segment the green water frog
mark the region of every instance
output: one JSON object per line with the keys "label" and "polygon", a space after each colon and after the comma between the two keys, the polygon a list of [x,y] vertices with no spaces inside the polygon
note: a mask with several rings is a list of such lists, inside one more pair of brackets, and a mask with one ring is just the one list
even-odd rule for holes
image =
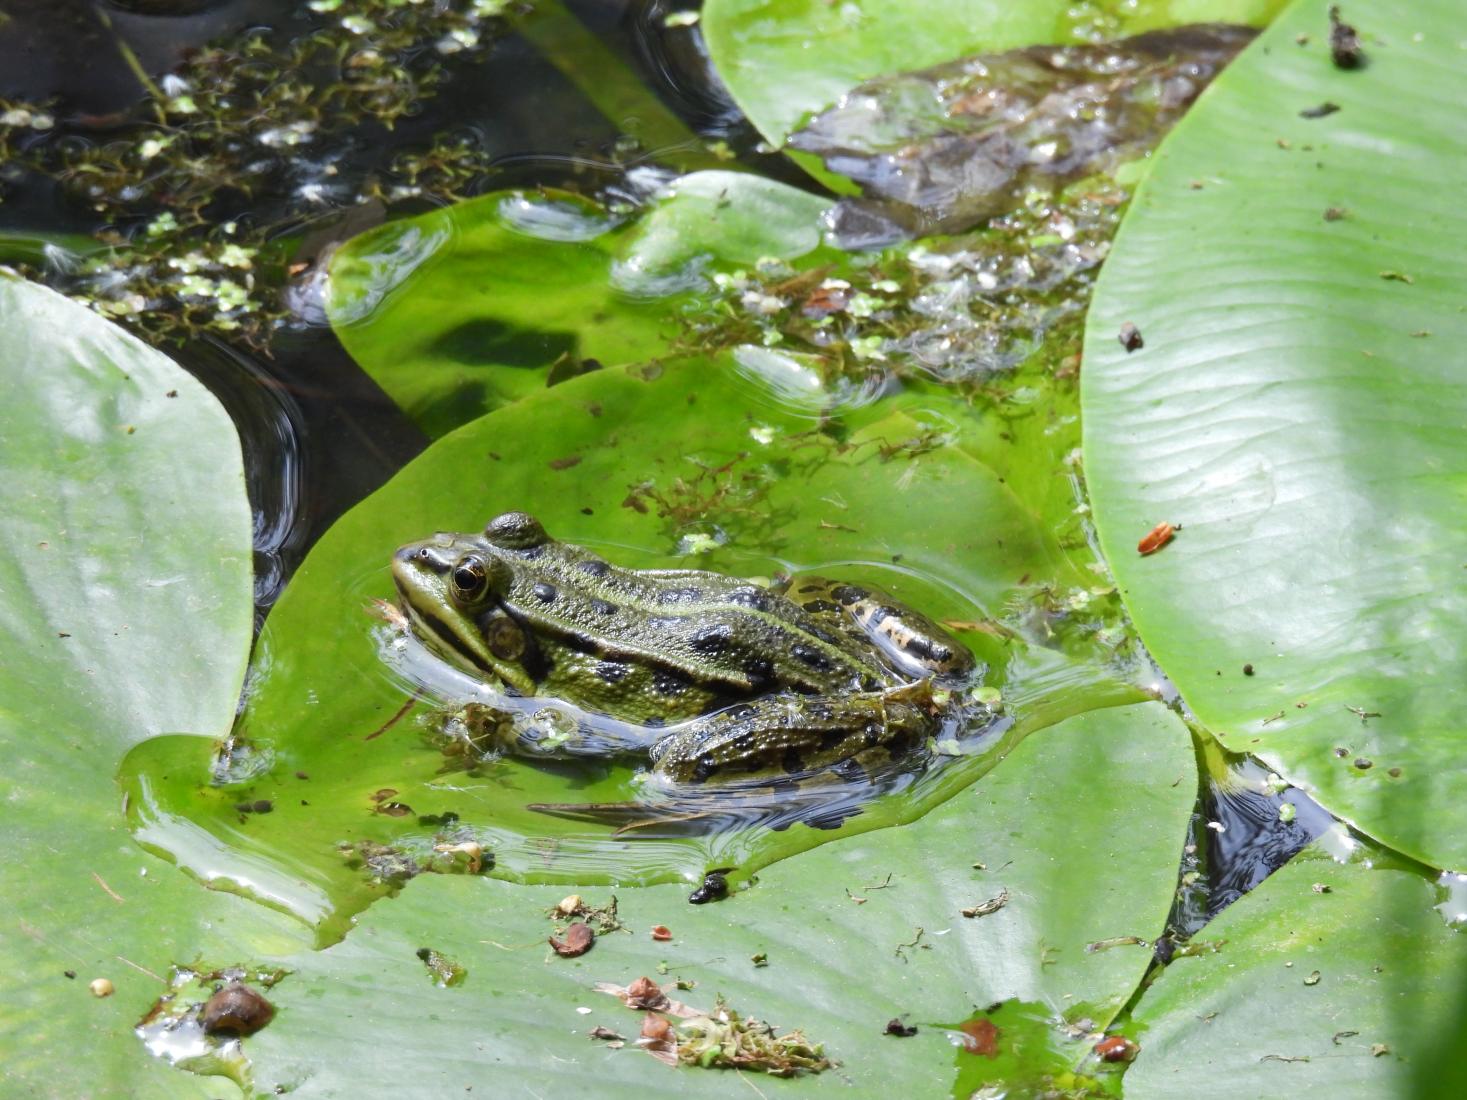
{"label": "green water frog", "polygon": [[650,742],[651,771],[678,784],[772,772],[803,774],[875,751],[895,751],[930,735],[940,721],[932,685],[962,683],[974,674],[973,654],[932,621],[872,588],[809,576],[771,585],[697,570],[637,570],[615,566],[589,550],[551,538],[533,515],[511,511],[494,518],[480,534],[443,534],[399,548],[391,565],[409,627],[438,657],[519,695],[550,698],[643,727],[676,726]]}

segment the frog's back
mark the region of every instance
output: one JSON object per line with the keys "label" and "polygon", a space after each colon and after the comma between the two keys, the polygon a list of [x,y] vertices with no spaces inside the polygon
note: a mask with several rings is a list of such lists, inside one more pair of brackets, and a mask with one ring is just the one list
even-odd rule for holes
{"label": "frog's back", "polygon": [[532,627],[546,658],[541,690],[577,698],[585,705],[610,710],[626,710],[620,703],[649,695],[652,701],[642,709],[674,718],[688,717],[742,698],[785,690],[808,694],[873,690],[888,682],[888,673],[868,644],[804,611],[788,597],[753,582],[702,571],[643,571],[618,568],[582,548],[560,543],[557,552],[534,562],[534,569],[516,577],[504,603]]}

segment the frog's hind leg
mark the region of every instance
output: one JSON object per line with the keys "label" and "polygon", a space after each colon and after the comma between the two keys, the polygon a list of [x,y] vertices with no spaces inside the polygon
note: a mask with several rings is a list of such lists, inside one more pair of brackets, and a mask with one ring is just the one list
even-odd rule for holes
{"label": "frog's hind leg", "polygon": [[739,783],[760,775],[796,778],[812,775],[880,746],[892,751],[905,750],[932,731],[930,684],[923,682],[885,691],[824,698],[786,694],[739,704],[690,723],[656,743],[650,750],[654,774],[674,784]]}

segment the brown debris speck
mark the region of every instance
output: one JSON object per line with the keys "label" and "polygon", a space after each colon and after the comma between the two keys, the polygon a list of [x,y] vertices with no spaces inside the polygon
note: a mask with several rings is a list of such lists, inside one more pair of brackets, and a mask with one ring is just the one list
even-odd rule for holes
{"label": "brown debris speck", "polygon": [[1332,62],[1338,68],[1348,70],[1360,68],[1365,64],[1366,57],[1360,42],[1357,30],[1354,26],[1344,22],[1338,5],[1332,5],[1329,10],[1330,33],[1329,40]]}

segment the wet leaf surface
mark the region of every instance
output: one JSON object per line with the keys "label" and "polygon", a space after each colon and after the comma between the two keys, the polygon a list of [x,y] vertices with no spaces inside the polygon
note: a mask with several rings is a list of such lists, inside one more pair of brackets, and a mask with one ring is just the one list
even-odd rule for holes
{"label": "wet leaf surface", "polygon": [[[1105,264],[1088,324],[1083,386],[1086,472],[1099,534],[1141,637],[1201,720],[1233,750],[1251,753],[1367,833],[1437,867],[1467,867],[1467,774],[1455,767],[1467,690],[1462,608],[1467,605],[1467,534],[1460,505],[1467,472],[1459,439],[1467,402],[1456,349],[1467,337],[1459,290],[1467,274],[1460,203],[1440,181],[1456,175],[1467,139],[1456,104],[1466,97],[1459,14],[1451,5],[1387,3],[1369,12],[1375,34],[1403,28],[1366,68],[1346,72],[1331,65],[1319,6],[1298,5],[1222,75],[1166,143]],[[1186,529],[1163,553],[1139,557],[1133,540],[1161,517]],[[1113,336],[1125,319],[1145,330],[1145,347],[1127,354]],[[1301,119],[1298,110],[1326,99],[1343,107],[1324,119]],[[1381,278],[1384,270],[1411,276],[1412,282]]]}
{"label": "wet leaf surface", "polygon": [[[1142,1048],[1124,1081],[1127,1098],[1188,1096],[1214,1098],[1318,1091],[1349,1098],[1455,1095],[1464,1078],[1460,1062],[1463,997],[1467,987],[1467,940],[1434,910],[1441,896],[1427,876],[1379,853],[1359,852],[1354,863],[1338,864],[1313,847],[1215,918],[1204,935],[1225,942],[1220,950],[1174,960],[1145,993],[1133,1013]],[[1320,981],[1307,981],[1317,969]]]}
{"label": "wet leaf surface", "polygon": [[[545,964],[544,911],[562,899],[564,889],[462,877],[423,876],[389,906],[373,907],[346,941],[284,960],[294,973],[271,994],[281,1014],[250,1042],[257,1089],[285,1086],[299,1096],[330,1095],[368,1078],[423,1095],[542,1080],[551,1059],[559,1088],[619,1097],[660,1089],[690,1096],[726,1096],[732,1079],[720,1074],[660,1067],[629,1043],[616,1051],[586,1039],[599,1026],[627,1036],[639,1027],[628,1007],[682,1019],[664,999],[671,993],[694,1014],[722,997],[740,1011],[820,1042],[840,1071],[804,1078],[799,1090],[894,1089],[959,1073],[957,1057],[988,1066],[1003,1064],[954,1051],[940,1026],[896,1042],[877,1034],[893,1016],[920,1022],[966,1019],[974,1006],[1019,999],[1013,1020],[994,1016],[1005,1036],[1027,1036],[1019,1052],[1058,1051],[1043,1064],[1056,1072],[1086,1056],[1092,1042],[1068,1037],[1104,1028],[1128,998],[1152,956],[1145,945],[1087,954],[1085,943],[1131,932],[1151,939],[1162,930],[1175,884],[1175,860],[1192,805],[1193,757],[1187,732],[1164,707],[1144,703],[1074,718],[1024,740],[1001,767],[913,824],[836,841],[760,872],[757,884],[715,905],[686,906],[685,888],[669,885],[622,891],[620,912],[635,935],[607,935],[588,956]],[[414,950],[424,936],[511,996],[471,996],[425,984]],[[1016,900],[981,921],[964,921],[957,912],[972,896],[1002,889]],[[642,931],[675,908],[683,948],[654,941]],[[843,887],[881,880],[891,870],[891,884],[856,906]],[[778,963],[756,969],[746,960],[767,951]],[[415,1035],[413,1044],[381,1043],[382,1034]],[[895,953],[921,927],[923,947]],[[692,992],[672,991],[676,979],[697,982]]]}
{"label": "wet leaf surface", "polygon": [[563,192],[498,192],[374,229],[347,242],[333,257],[326,304],[333,326],[350,354],[429,435],[435,437],[485,412],[545,389],[548,377],[561,380],[600,366],[617,366],[669,354],[685,330],[678,317],[704,282],[697,273],[712,260],[748,265],[763,257],[793,258],[817,250],[821,243],[820,217],[829,201],[747,174],[709,171],[682,178],[639,220]]}
{"label": "wet leaf surface", "polygon": [[237,439],[225,412],[203,387],[159,353],[49,290],[0,273],[0,369],[6,396],[0,411],[4,466],[0,590],[3,594],[0,742],[6,848],[0,871],[7,923],[0,937],[6,1089],[30,1095],[208,1096],[219,1089],[146,1056],[131,1029],[158,995],[173,961],[201,956],[241,957],[263,948],[285,953],[306,942],[298,926],[243,899],[203,891],[128,840],[114,777],[115,761],[130,744],[166,729],[223,730],[232,717],[251,632],[250,518]]}

